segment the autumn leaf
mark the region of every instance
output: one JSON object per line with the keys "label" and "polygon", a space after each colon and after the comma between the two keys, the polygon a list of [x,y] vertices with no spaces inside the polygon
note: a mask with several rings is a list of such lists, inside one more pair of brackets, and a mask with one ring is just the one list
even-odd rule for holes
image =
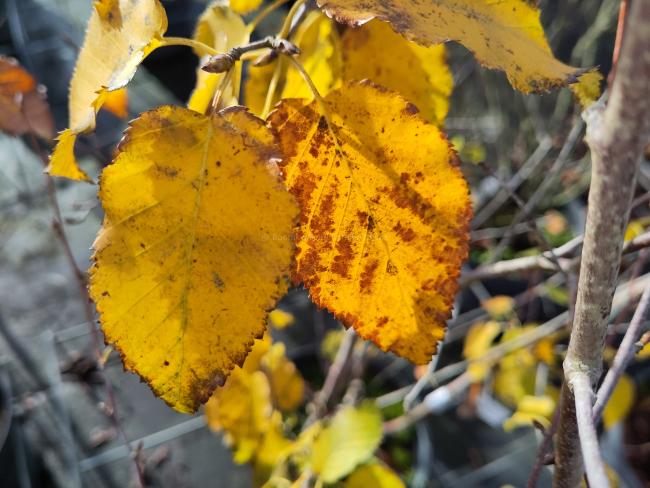
{"label": "autumn leaf", "polygon": [[370,487],[379,488],[405,488],[405,484],[396,473],[384,465],[377,462],[372,462],[355,469],[345,482],[344,488],[366,488]]}
{"label": "autumn leaf", "polygon": [[303,400],[305,388],[304,380],[296,368],[295,364],[288,359],[285,354],[285,346],[281,343],[277,343],[272,346],[261,361],[261,368],[267,375],[269,379],[274,404],[279,409],[283,411],[288,412],[295,410],[301,404]]}
{"label": "autumn leaf", "polygon": [[[318,11],[312,11],[298,27],[292,40],[300,49],[300,53],[297,58],[309,75],[319,92],[324,95],[341,84],[341,63],[340,40],[337,32],[331,20]],[[248,73],[249,77],[245,85],[244,90],[246,103],[254,113],[262,114],[269,85],[274,75],[277,65],[281,63],[277,89],[272,105],[282,98],[312,98],[312,94],[299,73],[295,70],[287,70],[288,64],[285,59],[280,59],[269,65],[261,67],[249,67]]]}
{"label": "autumn leaf", "polygon": [[[478,60],[486,67],[505,71],[511,84],[517,89],[525,93],[542,91],[576,82],[585,71],[567,65],[555,59],[547,42],[540,20],[540,13],[533,3],[525,0],[503,0],[498,2],[486,0],[448,0],[432,2],[421,2],[417,0],[397,0],[390,2],[375,0],[360,2],[352,0],[318,0],[319,7],[338,21],[350,25],[360,25],[374,18],[388,22],[394,30],[422,46],[430,46],[452,40],[460,43],[473,52]],[[588,84],[593,87],[593,80],[589,79]]]}
{"label": "autumn leaf", "polygon": [[311,458],[311,468],[325,483],[333,483],[347,475],[358,465],[367,461],[378,447],[382,437],[382,426],[380,413],[374,405],[367,403],[357,408],[349,406],[345,406],[335,414],[330,424],[322,430],[315,440]]}
{"label": "autumn leaf", "polygon": [[128,95],[126,87],[124,87],[117,90],[111,91],[105,94],[104,100],[101,108],[109,112],[118,118],[125,119],[128,115]]}
{"label": "autumn leaf", "polygon": [[230,0],[230,6],[234,12],[243,15],[247,14],[259,8],[263,1],[264,0]]}
{"label": "autumn leaf", "polygon": [[486,378],[490,372],[492,367],[492,361],[479,360],[483,355],[487,353],[494,341],[501,331],[501,324],[492,320],[484,323],[476,323],[470,328],[465,338],[463,350],[463,356],[467,359],[471,361],[468,367],[468,373],[474,382],[479,382]]}
{"label": "autumn leaf", "polygon": [[287,185],[301,205],[301,220],[297,243],[297,267],[293,280],[304,282],[316,304],[329,310],[338,318],[384,350],[389,350],[419,364],[427,363],[442,338],[457,287],[456,281],[468,248],[468,228],[471,212],[467,185],[459,168],[456,156],[441,131],[418,116],[415,107],[396,94],[364,82],[347,84],[329,94],[324,100],[335,138],[315,101],[283,100],[268,121],[278,132],[285,159],[282,165]]}
{"label": "autumn leaf", "polygon": [[532,395],[526,395],[518,402],[516,411],[507,419],[503,423],[504,430],[508,432],[518,427],[528,427],[534,425],[533,422],[537,422],[547,428],[550,426],[550,418],[552,417],[555,407],[555,401],[547,395],[534,396]]}
{"label": "autumn leaf", "polygon": [[[233,12],[228,6],[228,0],[220,0],[214,2],[202,13],[197,24],[194,39],[215,49],[219,52],[226,52],[234,47],[244,45],[249,42],[250,33],[240,16]],[[209,73],[201,69],[202,61],[197,69],[197,77],[196,86],[192,93],[188,102],[188,108],[204,114],[208,108],[217,90],[226,73]],[[239,83],[241,78],[241,62],[234,68],[233,79],[225,88],[220,100],[223,107],[237,104]]]}
{"label": "autumn leaf", "polygon": [[167,28],[167,20],[165,12],[158,0],[97,0],[87,26],[85,38],[77,60],[70,86],[69,105],[69,128],[59,136],[59,145],[53,153],[47,170],[50,174],[77,180],[91,181],[89,177],[79,169],[73,152],[75,140],[78,134],[95,129],[95,114],[107,100],[109,92],[122,88],[131,80],[138,66],[150,52],[160,45],[160,41]]}
{"label": "autumn leaf", "polygon": [[0,130],[13,135],[22,135],[31,133],[49,141],[54,135],[54,123],[46,97],[44,88],[39,86],[34,78],[13,58],[0,56]]}
{"label": "autumn leaf", "polygon": [[223,384],[232,367],[242,363],[253,341],[264,333],[267,313],[288,287],[284,279],[292,259],[291,235],[297,210],[293,199],[278,180],[274,161],[278,154],[273,136],[260,121],[241,108],[231,108],[210,118],[181,107],[164,106],[139,116],[128,129],[115,162],[102,172],[99,194],[107,217],[96,241],[90,288],[106,338],[121,352],[126,368],[138,373],[164,401],[179,411],[192,412],[209,397],[215,387]]}
{"label": "autumn leaf", "polygon": [[627,375],[622,375],[616,385],[603,411],[603,423],[605,428],[609,430],[617,423],[625,419],[634,405],[635,393],[635,385],[631,378]]}
{"label": "autumn leaf", "polygon": [[374,20],[357,28],[347,28],[341,39],[343,62],[343,80],[356,80],[369,79],[373,82],[397,92],[416,105],[424,118],[439,125],[443,125],[449,106],[449,99],[453,86],[453,79],[446,61],[446,49],[444,44],[430,47],[424,47],[409,41],[395,32],[384,22]]}

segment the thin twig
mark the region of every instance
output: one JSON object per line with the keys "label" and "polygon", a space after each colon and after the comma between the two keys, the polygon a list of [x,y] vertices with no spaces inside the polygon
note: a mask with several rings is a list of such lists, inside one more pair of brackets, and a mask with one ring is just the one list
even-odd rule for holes
{"label": "thin twig", "polygon": [[616,385],[636,352],[636,344],[641,334],[641,326],[647,314],[650,307],[650,286],[646,286],[642,296],[627,330],[615,356],[611,367],[607,373],[603,382],[598,391],[593,411],[594,420],[598,421]]}
{"label": "thin twig", "polygon": [[543,435],[543,438],[539,446],[535,461],[531,473],[527,482],[526,488],[536,488],[537,484],[542,468],[546,463],[547,458],[551,445],[552,440],[557,430],[560,416],[560,409],[557,404],[551,421],[551,425],[546,430]]}

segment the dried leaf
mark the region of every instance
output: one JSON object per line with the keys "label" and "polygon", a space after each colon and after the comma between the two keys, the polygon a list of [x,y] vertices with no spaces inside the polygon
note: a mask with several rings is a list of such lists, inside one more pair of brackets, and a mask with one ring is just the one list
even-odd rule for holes
{"label": "dried leaf", "polygon": [[207,400],[215,387],[223,384],[232,367],[243,362],[254,338],[263,336],[267,313],[287,288],[284,278],[292,258],[291,232],[297,210],[293,199],[277,180],[273,160],[278,156],[272,134],[256,118],[241,108],[232,108],[210,118],[180,107],[164,106],[141,115],[129,128],[114,164],[105,169],[100,180],[100,196],[107,218],[96,240],[90,290],[99,311],[105,336],[122,354],[126,368],[138,373],[164,401],[179,411],[190,412]]}
{"label": "dried leaf", "polygon": [[423,46],[430,46],[451,40],[459,42],[474,53],[477,59],[486,67],[505,71],[511,84],[517,89],[525,93],[542,91],[576,82],[584,71],[564,64],[553,57],[540,22],[540,13],[533,3],[525,0],[503,0],[498,2],[487,0],[448,0],[432,2],[421,2],[417,0],[397,0],[390,2],[375,0],[360,2],[353,0],[318,0],[319,7],[338,21],[350,25],[360,25],[374,18],[387,22],[399,33]]}
{"label": "dried leaf", "polygon": [[316,305],[327,308],[348,326],[353,326],[362,337],[373,341],[384,350],[389,350],[419,364],[428,362],[444,332],[457,288],[457,278],[468,248],[468,227],[471,211],[467,185],[457,165],[457,159],[441,131],[417,115],[414,107],[399,96],[366,82],[348,84],[330,93],[325,100],[335,139],[316,102],[284,99],[268,120],[277,130],[286,159],[283,164],[286,182],[300,203],[302,211],[299,235],[295,280],[305,282]]}
{"label": "dried leaf", "polygon": [[[233,12],[228,6],[228,0],[220,0],[212,3],[199,18],[194,36],[195,39],[214,48],[220,52],[226,52],[234,47],[244,45],[249,42],[250,33],[240,16]],[[188,102],[188,108],[201,113],[205,113],[226,73],[208,73],[200,68],[204,60],[202,60],[197,71],[197,77],[196,86],[192,93]],[[241,62],[234,69],[232,81],[224,88],[224,92],[221,96],[221,106],[229,106],[237,104],[239,82],[241,78]]]}
{"label": "dried leaf", "polygon": [[391,29],[389,25],[378,20],[374,20],[357,28],[347,28],[342,37],[343,80],[356,80],[369,79],[373,82],[397,92],[416,105],[424,118],[441,126],[444,122],[449,106],[449,99],[453,86],[453,79],[446,60],[446,49],[444,44],[430,47],[424,47],[408,41]]}
{"label": "dried leaf", "polygon": [[34,78],[13,58],[0,56],[0,130],[13,135],[22,135],[31,133],[50,141],[54,136],[54,123],[46,97],[44,88],[39,86]]}
{"label": "dried leaf", "polygon": [[[84,42],[79,54],[70,86],[69,107],[69,129],[59,136],[59,144],[64,143],[66,148],[57,148],[51,157],[49,166],[47,170],[50,174],[75,179],[90,180],[79,168],[72,149],[78,134],[94,129],[96,113],[106,101],[108,92],[122,88],[131,80],[138,66],[150,52],[159,46],[161,38],[167,28],[167,20],[165,12],[158,0],[97,0],[87,26]],[[70,170],[74,165],[78,168]]]}
{"label": "dried leaf", "polygon": [[374,405],[367,403],[357,408],[346,406],[337,412],[328,426],[321,431],[314,442],[311,463],[312,470],[326,483],[333,483],[346,476],[357,466],[367,461],[378,447],[382,438],[382,426],[381,415]]}

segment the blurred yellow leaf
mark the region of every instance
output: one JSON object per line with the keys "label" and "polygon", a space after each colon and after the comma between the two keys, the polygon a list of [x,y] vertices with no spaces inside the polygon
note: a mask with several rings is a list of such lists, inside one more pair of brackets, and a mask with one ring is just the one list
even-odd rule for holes
{"label": "blurred yellow leaf", "polygon": [[586,108],[600,98],[601,91],[600,87],[603,77],[597,70],[592,70],[581,75],[578,82],[569,86],[578,99],[583,108]]}
{"label": "blurred yellow leaf", "polygon": [[101,108],[111,113],[116,117],[124,119],[128,116],[128,97],[127,88],[125,87],[113,91],[102,93],[103,101]]}
{"label": "blurred yellow leaf", "polygon": [[603,422],[605,429],[609,429],[617,423],[625,419],[629,413],[634,403],[636,388],[634,383],[630,377],[624,374],[620,378],[610,398],[603,411]]}
{"label": "blurred yellow leaf", "polygon": [[311,459],[311,466],[314,473],[325,483],[333,483],[349,474],[354,468],[370,459],[380,443],[382,436],[382,419],[378,410],[372,403],[366,403],[357,408],[349,406],[342,407],[335,415],[330,424],[319,433],[314,443]]}
{"label": "blurred yellow leaf", "polygon": [[275,410],[272,415],[269,427],[264,434],[263,438],[256,451],[254,462],[254,475],[257,486],[261,486],[264,482],[268,480],[277,464],[281,462],[287,451],[291,449],[293,442],[285,437],[282,430],[282,421],[281,414]]}
{"label": "blurred yellow leaf", "polygon": [[288,287],[285,280],[293,255],[291,239],[297,209],[294,200],[283,188],[272,160],[278,155],[272,134],[261,121],[239,107],[208,117],[180,107],[164,106],[139,116],[128,129],[115,162],[103,170],[99,194],[107,217],[96,241],[90,288],[106,338],[121,352],[126,368],[138,373],[162,399],[178,411],[191,412],[208,399],[216,386],[223,384],[231,369],[243,362],[255,338],[263,335],[268,312]]}
{"label": "blurred yellow leaf", "polygon": [[[320,7],[339,21],[351,25],[360,25],[373,18],[387,22],[398,32],[410,40],[424,46],[430,46],[451,40],[459,42],[474,53],[476,57],[484,66],[505,71],[512,85],[524,93],[544,91],[576,82],[583,71],[564,64],[553,57],[540,22],[540,13],[533,2],[522,0],[503,0],[498,2],[485,0],[448,0],[432,2],[421,2],[417,0],[398,0],[387,2],[376,0],[361,2],[353,0],[317,0]],[[590,88],[594,83],[587,83]]]}
{"label": "blurred yellow leaf", "polygon": [[515,306],[515,301],[511,296],[499,295],[482,301],[481,304],[482,308],[489,314],[492,319],[497,320],[503,319],[508,317],[513,313]]}
{"label": "blurred yellow leaf", "polygon": [[95,129],[95,115],[107,98],[107,93],[124,87],[133,76],[138,66],[150,52],[160,45],[160,41],[167,28],[167,20],[165,12],[158,0],[97,0],[87,26],[84,42],[80,51],[70,85],[69,104],[69,128],[59,136],[59,143],[64,145],[52,154],[47,171],[53,175],[88,181],[87,175],[79,170],[73,151],[74,144],[77,134]]}
{"label": "blurred yellow leaf", "polygon": [[[497,371],[494,378],[494,392],[503,402],[511,406],[516,406],[525,396],[533,394],[534,390],[534,383],[537,360],[530,348],[522,348],[504,356],[499,362]],[[499,343],[504,343],[513,340],[519,336],[535,327],[536,326],[528,326],[506,329]]]}
{"label": "blurred yellow leaf", "polygon": [[329,93],[324,101],[332,128],[321,114],[318,103],[292,99],[282,101],[269,118],[270,125],[277,130],[285,157],[282,167],[287,185],[298,200],[302,210],[297,246],[295,281],[304,281],[314,303],[329,310],[347,326],[352,326],[363,338],[371,340],[385,351],[391,351],[420,365],[429,362],[444,331],[458,285],[457,278],[468,247],[468,227],[471,211],[467,184],[457,164],[457,158],[440,130],[417,115],[413,107],[400,96],[367,82],[349,83]]}
{"label": "blurred yellow leaf", "polygon": [[372,462],[359,467],[350,474],[344,484],[344,488],[404,488],[407,486],[396,473],[384,465],[377,462]]}
{"label": "blurred yellow leaf", "polygon": [[230,0],[230,6],[234,12],[244,15],[253,11],[260,7],[264,0]]}
{"label": "blurred yellow leaf", "polygon": [[644,233],[645,229],[644,221],[640,219],[638,220],[634,220],[630,221],[627,227],[624,238],[625,241],[629,241],[639,236]]}
{"label": "blurred yellow leaf", "polygon": [[446,49],[444,44],[428,47],[424,47],[408,41],[396,32],[387,24],[376,19],[356,28],[348,28],[342,36],[343,80],[360,80],[368,78],[373,82],[397,92],[416,105],[423,117],[439,126],[443,125],[449,106],[449,99],[453,86],[453,79],[446,60]]}
{"label": "blurred yellow leaf", "polygon": [[[232,11],[228,6],[228,0],[217,0],[209,5],[199,18],[194,36],[195,39],[223,53],[234,47],[244,45],[249,42],[250,33],[241,17]],[[188,102],[188,108],[201,113],[205,113],[226,73],[208,73],[200,68],[205,59],[202,59],[197,70],[197,79],[195,87]],[[236,105],[239,93],[238,89],[241,78],[241,63],[236,64],[231,81],[224,88],[220,102],[220,107]]]}
{"label": "blurred yellow leaf", "polygon": [[511,417],[504,421],[503,425],[504,431],[510,431],[518,427],[525,426],[529,426],[533,425],[533,421],[537,421],[546,428],[550,425],[550,420],[555,408],[555,401],[547,395],[539,396],[525,395],[519,402],[516,410]]}
{"label": "blurred yellow leaf", "polygon": [[270,382],[274,405],[281,410],[287,412],[295,410],[303,402],[305,386],[303,378],[297,370],[294,364],[285,355],[285,346],[281,342],[273,345],[261,360],[261,368],[267,375]]}
{"label": "blurred yellow leaf", "polygon": [[292,314],[281,309],[275,309],[269,313],[269,319],[271,326],[279,330],[286,328],[293,324],[295,320],[294,316]]}
{"label": "blurred yellow leaf", "polygon": [[[498,322],[492,321],[484,323],[478,323],[473,325],[469,330],[465,338],[463,350],[463,356],[469,360],[474,360],[485,354],[490,348],[494,340],[501,332],[501,326]],[[492,366],[492,362],[478,361],[470,363],[468,367],[468,373],[474,382],[482,381],[486,377],[490,371]]]}

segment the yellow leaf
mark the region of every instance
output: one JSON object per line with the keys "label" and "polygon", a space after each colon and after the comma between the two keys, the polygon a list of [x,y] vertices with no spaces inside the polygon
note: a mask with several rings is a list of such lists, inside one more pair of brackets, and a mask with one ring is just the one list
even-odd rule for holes
{"label": "yellow leaf", "polygon": [[292,314],[281,309],[276,309],[270,312],[269,317],[270,324],[275,328],[279,330],[286,328],[293,324],[295,320],[294,316]]}
{"label": "yellow leaf", "polygon": [[93,181],[79,166],[76,161],[74,154],[74,147],[76,140],[76,136],[71,129],[66,129],[59,134],[57,138],[57,143],[50,157],[49,164],[45,171],[53,176],[63,177],[74,180],[84,181],[92,183]]}
{"label": "yellow leaf", "polygon": [[[498,322],[492,321],[484,323],[479,323],[472,326],[468,332],[465,339],[463,351],[463,356],[467,359],[474,360],[485,354],[490,348],[494,340],[501,332],[501,326]],[[475,382],[481,381],[487,376],[491,369],[492,363],[483,361],[471,362],[468,368],[468,373]]]}
{"label": "yellow leaf", "polygon": [[101,108],[103,108],[117,117],[123,119],[128,116],[128,96],[126,87],[120,89],[108,92],[103,92],[103,103]]}
{"label": "yellow leaf", "polygon": [[51,174],[76,179],[85,179],[79,169],[69,170],[72,166],[78,167],[72,148],[77,134],[94,129],[96,113],[105,101],[107,93],[124,87],[131,79],[142,60],[160,44],[160,40],[167,28],[167,19],[163,8],[158,0],[97,0],[87,26],[85,39],[79,54],[70,86],[69,105],[69,131],[64,138],[60,137],[59,144],[64,143],[66,147],[54,153],[48,170]]}
{"label": "yellow leaf", "polygon": [[263,1],[264,0],[230,0],[230,6],[234,12],[244,15],[255,10],[259,8]]}
{"label": "yellow leaf", "polygon": [[332,134],[316,102],[284,100],[269,118],[270,124],[277,129],[285,158],[283,168],[286,182],[299,201],[302,210],[294,280],[304,282],[316,304],[329,310],[363,337],[372,340],[383,350],[389,350],[418,364],[427,364],[443,336],[456,290],[460,265],[467,255],[468,227],[471,211],[467,185],[458,166],[456,156],[440,130],[417,115],[414,107],[399,96],[366,82],[347,84],[329,94],[325,101],[336,139]]}
{"label": "yellow leaf", "polygon": [[644,221],[639,220],[632,220],[628,225],[625,233],[624,240],[627,241],[631,240],[639,236],[644,233],[645,229]]}
{"label": "yellow leaf", "polygon": [[550,420],[555,408],[555,401],[548,396],[544,395],[540,396],[526,395],[519,402],[516,410],[511,417],[505,420],[503,424],[504,430],[508,432],[518,427],[533,425],[533,421],[536,421],[547,428],[550,424]]}
{"label": "yellow leaf", "polygon": [[424,46],[429,46],[452,40],[460,43],[473,52],[478,60],[486,67],[505,71],[512,85],[523,92],[542,91],[576,82],[582,71],[564,64],[553,57],[540,22],[540,13],[533,3],[525,0],[448,0],[432,2],[421,2],[417,0],[396,0],[389,2],[378,0],[359,2],[355,0],[318,0],[319,6],[327,13],[341,22],[351,25],[360,25],[374,18],[390,23],[393,28],[408,39]]}
{"label": "yellow leaf", "polygon": [[498,295],[482,301],[481,304],[482,308],[489,314],[492,319],[497,320],[505,318],[509,316],[513,313],[515,306],[515,301],[512,297],[503,295]]}
{"label": "yellow leaf", "polygon": [[264,436],[256,451],[254,463],[254,471],[256,486],[261,486],[269,478],[275,467],[284,457],[287,451],[292,448],[292,442],[283,435],[282,422],[281,414],[275,410],[272,415],[269,427]]}
{"label": "yellow leaf", "polygon": [[367,403],[357,408],[346,406],[337,412],[328,426],[320,432],[314,443],[311,460],[313,472],[318,475],[326,483],[333,483],[347,475],[358,465],[367,461],[378,447],[382,437],[382,423],[380,413],[374,405]]}
{"label": "yellow leaf", "polygon": [[603,421],[605,429],[609,429],[617,423],[623,420],[629,413],[634,403],[635,393],[635,387],[634,383],[628,375],[622,375],[613,391],[611,396],[603,411]]}
{"label": "yellow leaf", "polygon": [[343,488],[404,488],[407,487],[396,473],[382,464],[378,463],[369,463],[358,468],[348,477]]}
{"label": "yellow leaf", "polygon": [[[333,24],[326,16],[317,11],[312,11],[307,16],[305,20],[297,29],[293,41],[301,50],[298,59],[309,75],[319,92],[324,95],[341,84],[341,55],[340,40]],[[281,77],[279,81],[279,89],[275,92],[280,96],[274,102],[281,98],[312,98],[312,94],[299,73],[293,69],[285,71],[289,64],[281,59],[269,65],[261,67],[249,67],[249,77],[244,87],[246,103],[254,113],[262,114],[269,84],[274,73],[278,62],[285,63],[281,67]]]}
{"label": "yellow leaf", "polygon": [[285,355],[285,346],[281,342],[273,345],[265,356],[261,359],[261,368],[268,376],[271,386],[271,390],[274,404],[281,410],[287,412],[295,410],[303,402],[305,386],[303,378],[297,370],[293,362],[287,359]]}
{"label": "yellow leaf", "polygon": [[210,117],[179,107],[164,106],[146,113],[134,121],[126,134],[115,162],[104,170],[100,182],[100,196],[107,218],[96,240],[90,291],[99,311],[101,324],[108,341],[121,351],[126,368],[138,373],[164,401],[179,411],[192,412],[209,397],[215,386],[223,384],[232,367],[243,362],[255,338],[263,336],[267,313],[288,287],[283,278],[289,269],[293,253],[291,235],[297,209],[294,201],[276,178],[273,160],[277,157],[277,147],[268,144],[274,138],[262,122],[238,106]]}
{"label": "yellow leaf", "polygon": [[[234,47],[248,44],[250,36],[249,32],[241,17],[232,11],[228,6],[228,0],[220,0],[212,3],[199,18],[194,36],[195,39],[214,48],[220,52],[226,52]],[[188,102],[188,108],[204,114],[209,106],[225,74],[221,73],[216,74],[203,71],[200,67],[203,63],[203,59],[197,70],[197,77],[196,86],[192,93]],[[224,92],[221,96],[221,106],[229,106],[237,103],[239,81],[241,77],[241,63],[238,63],[233,74],[233,80],[225,87]]]}
{"label": "yellow leaf", "polygon": [[596,70],[591,70],[579,76],[577,83],[570,85],[570,87],[578,99],[583,108],[586,108],[594,102],[597,101],[601,93],[600,86],[603,76]]}
{"label": "yellow leaf", "polygon": [[449,99],[453,86],[453,79],[446,61],[446,49],[443,44],[430,47],[424,47],[408,41],[403,37],[393,31],[388,24],[375,19],[360,27],[347,29],[342,37],[343,80],[360,80],[368,78],[373,82],[397,92],[416,105],[424,118],[442,126],[449,107]]}
{"label": "yellow leaf", "polygon": [[[530,348],[523,348],[506,355],[499,361],[498,366],[499,366],[494,378],[494,391],[499,398],[505,403],[511,406],[516,406],[527,395],[533,394],[536,367],[537,361]],[[504,343],[513,340],[522,334],[534,328],[536,326],[527,326],[507,329],[501,338],[500,343]]]}

